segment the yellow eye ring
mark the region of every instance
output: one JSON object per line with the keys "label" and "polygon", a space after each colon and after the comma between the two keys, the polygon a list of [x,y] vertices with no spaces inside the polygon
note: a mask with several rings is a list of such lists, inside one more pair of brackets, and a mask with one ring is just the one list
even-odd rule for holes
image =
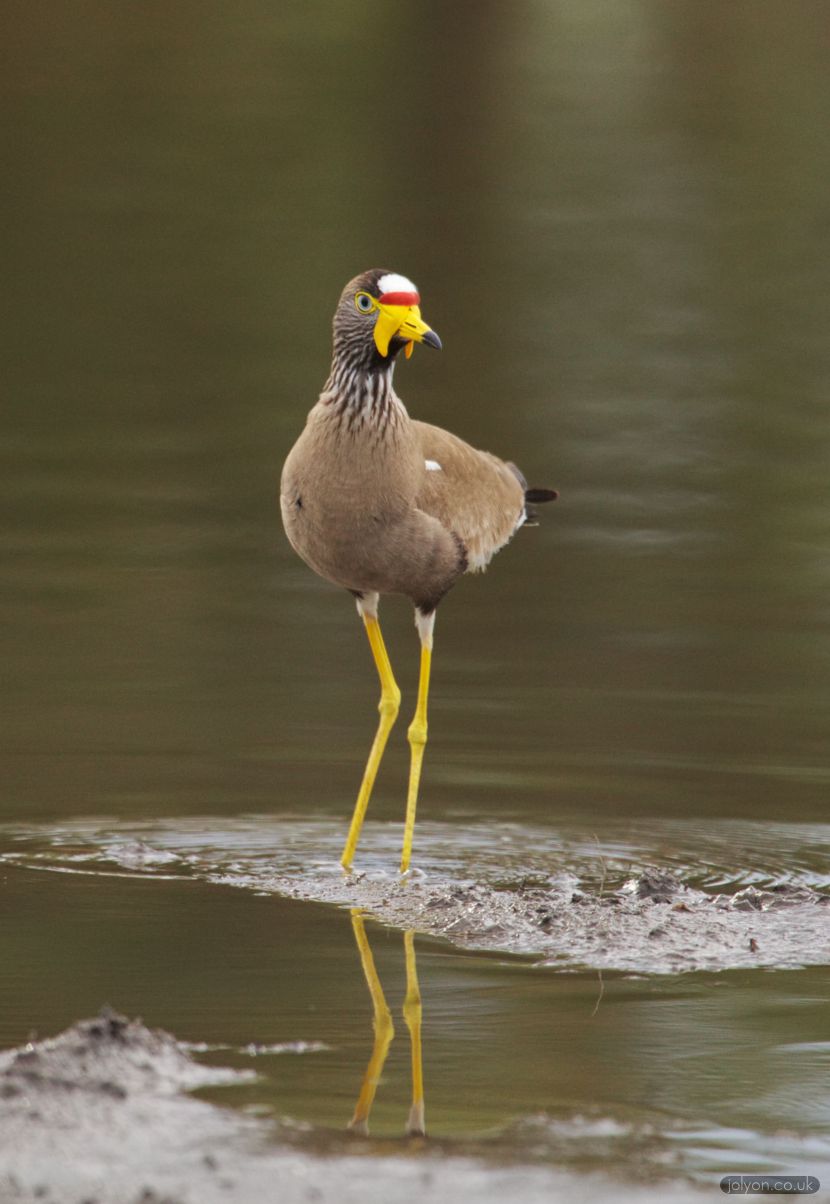
{"label": "yellow eye ring", "polygon": [[365,292],[358,292],[355,296],[355,305],[357,309],[361,314],[366,315],[372,312],[376,304],[375,299]]}

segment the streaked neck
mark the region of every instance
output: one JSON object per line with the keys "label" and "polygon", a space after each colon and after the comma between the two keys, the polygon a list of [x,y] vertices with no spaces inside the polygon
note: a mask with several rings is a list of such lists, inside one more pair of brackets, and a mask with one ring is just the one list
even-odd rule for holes
{"label": "streaked neck", "polygon": [[382,370],[368,370],[335,355],[330,373],[320,397],[320,403],[333,407],[336,413],[344,417],[350,430],[363,426],[385,428],[390,421],[406,413],[402,403],[395,393],[392,382],[394,363],[392,359]]}

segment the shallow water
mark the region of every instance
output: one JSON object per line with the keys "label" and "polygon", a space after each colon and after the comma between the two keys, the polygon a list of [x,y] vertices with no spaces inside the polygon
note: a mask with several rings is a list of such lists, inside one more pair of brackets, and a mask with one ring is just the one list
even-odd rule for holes
{"label": "shallow water", "polygon": [[[558,486],[563,496],[478,579],[461,582],[438,613],[430,729],[415,860],[424,874],[499,884],[565,872],[589,889],[613,889],[648,863],[710,893],[781,883],[827,892],[830,687],[828,467],[827,130],[826,11],[810,3],[543,4],[393,7],[380,25],[372,9],[326,2],[275,9],[255,0],[240,10],[214,4],[132,9],[116,21],[93,3],[61,17],[37,1],[16,11],[2,80],[9,168],[0,206],[14,300],[4,322],[4,401],[0,453],[3,709],[0,749],[0,867],[5,913],[0,1029],[4,1045],[58,1028],[108,1001],[199,1043],[324,1041],[327,1051],[257,1056],[268,1072],[246,1100],[322,1127],[346,1124],[369,1051],[371,1013],[347,913],[258,893],[271,872],[333,868],[371,733],[377,686],[352,603],[295,560],[277,528],[278,470],[328,370],[329,314],[344,280],[381,262],[414,277],[446,350],[401,364],[395,383],[412,412],[518,461],[533,484]],[[674,1154],[690,1169],[824,1165],[827,975],[821,967],[636,978],[540,967],[419,938],[430,1133],[450,1140],[490,1138],[499,1153],[640,1174]],[[394,866],[406,770],[404,731],[395,732],[377,786],[361,862],[372,873]],[[405,1028],[401,1023],[372,1118],[379,1136],[399,1132],[407,1107]],[[413,702],[418,649],[407,606],[391,600],[381,614],[407,709]],[[368,924],[384,986],[401,1003],[402,935]]]}
{"label": "shallow water", "polygon": [[[791,971],[761,985],[762,972],[655,979],[591,973],[548,974],[521,960],[461,954],[441,942],[418,938],[415,951],[422,998],[426,1116],[431,1139],[498,1161],[520,1158],[647,1179],[665,1172],[700,1176],[744,1168],[829,1170],[825,974],[817,970]],[[28,1034],[35,1000],[46,1029],[58,1029],[70,1015],[89,1013],[117,982],[118,1004],[194,1042],[207,1060],[256,1070],[261,1078],[250,1086],[209,1091],[209,1098],[319,1127],[321,1148],[331,1148],[329,1130],[342,1132],[352,1114],[372,1045],[372,1011],[348,912],[184,881],[42,874],[17,869],[6,876],[7,897],[16,939],[3,953],[13,970],[1,1032],[5,1044]],[[371,1135],[384,1141],[402,1135],[409,1105],[409,1043],[401,1012],[404,990],[403,935],[368,923],[368,935],[380,979],[398,1029],[372,1110]],[[23,956],[21,950],[45,944],[38,930],[48,925],[48,958]]]}
{"label": "shallow water", "polygon": [[[357,946],[352,912],[280,896],[278,890],[326,891],[348,881],[336,864],[341,824],[250,816],[231,822],[191,819],[138,824],[84,820],[63,826],[7,827],[0,834],[9,919],[3,963],[12,967],[8,1006],[0,1023],[0,1043],[19,1043],[29,1034],[34,1004],[46,1032],[96,1008],[117,983],[117,1006],[172,1030],[210,1062],[257,1070],[256,1083],[206,1092],[208,1098],[287,1121],[307,1148],[341,1153],[372,1046],[372,1007]],[[588,965],[554,973],[535,959],[460,951],[442,940],[418,935],[414,952],[422,1000],[426,1114],[431,1143],[496,1164],[518,1161],[609,1173],[644,1182],[667,1176],[708,1182],[740,1169],[830,1174],[826,969],[822,964],[773,973],[762,967],[687,974],[599,972]],[[671,820],[662,831],[633,824],[598,841],[573,828],[547,834],[512,823],[480,828],[425,823],[414,889],[476,880],[496,887],[563,874],[579,889],[614,889],[642,864],[658,864],[682,874],[694,847],[705,851],[697,870],[709,889],[726,892],[744,884],[828,887],[818,873],[827,827],[779,828],[736,824],[710,839],[694,826]],[[404,934],[365,920],[368,941],[396,1030],[369,1120],[374,1151],[407,1151],[403,1135],[410,1102],[409,1039],[401,1011],[405,990]],[[393,891],[398,827],[370,825],[358,872]],[[722,844],[740,838],[748,870],[735,863],[726,883]]]}

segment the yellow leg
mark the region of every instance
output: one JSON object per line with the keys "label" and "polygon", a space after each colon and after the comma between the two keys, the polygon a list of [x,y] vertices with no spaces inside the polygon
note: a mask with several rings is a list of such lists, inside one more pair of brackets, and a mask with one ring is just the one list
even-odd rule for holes
{"label": "yellow leg", "polygon": [[356,910],[351,911],[351,920],[364,974],[372,1000],[374,1039],[373,1048],[349,1128],[367,1136],[369,1117],[379,1081],[394,1033],[393,1022],[374,963],[370,947],[366,936],[362,915]]}
{"label": "yellow leg", "polygon": [[425,746],[427,741],[427,707],[431,665],[432,643],[432,631],[434,623],[434,613],[425,618],[416,610],[416,621],[421,638],[421,655],[418,698],[415,715],[407,733],[411,751],[410,770],[403,844],[400,870],[402,874],[407,871],[410,863],[419,785]]}
{"label": "yellow leg", "polygon": [[379,704],[380,719],[364,773],[341,860],[343,867],[349,869],[352,863],[373,786],[389,734],[399,712],[401,694],[394,678],[376,615],[363,613],[364,623],[381,684],[381,696]]}
{"label": "yellow leg", "polygon": [[421,1035],[422,1006],[417,974],[414,946],[414,931],[410,930],[404,933],[407,989],[403,1009],[404,1018],[410,1033],[412,1076],[412,1102],[407,1125],[407,1134],[412,1135],[423,1135],[425,1130]]}

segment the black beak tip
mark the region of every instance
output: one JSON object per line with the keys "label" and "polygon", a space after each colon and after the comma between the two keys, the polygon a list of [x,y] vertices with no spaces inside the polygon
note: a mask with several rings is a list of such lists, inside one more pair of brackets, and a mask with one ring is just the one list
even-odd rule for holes
{"label": "black beak tip", "polygon": [[438,350],[442,350],[442,344],[438,335],[432,330],[430,330],[424,335],[422,340],[423,344]]}

